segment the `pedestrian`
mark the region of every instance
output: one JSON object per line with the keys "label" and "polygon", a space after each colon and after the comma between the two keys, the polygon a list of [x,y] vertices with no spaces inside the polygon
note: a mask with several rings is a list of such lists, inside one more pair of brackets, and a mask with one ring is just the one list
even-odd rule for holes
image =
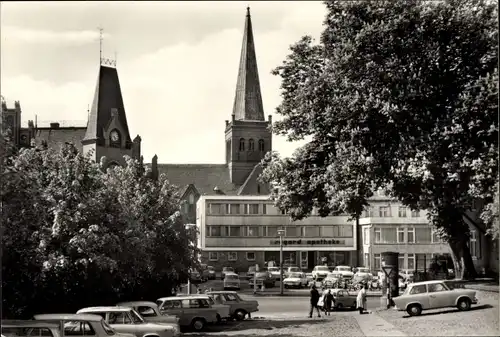
{"label": "pedestrian", "polygon": [[333,294],[331,293],[331,289],[329,289],[325,296],[324,305],[325,311],[325,315],[330,315],[330,313],[332,309],[332,304],[334,300]]}
{"label": "pedestrian", "polygon": [[318,290],[317,290],[315,285],[314,284],[311,288],[310,295],[310,307],[309,318],[312,318],[313,313],[314,309],[316,309],[318,317],[318,318],[321,317],[319,308],[318,307],[318,303],[320,296]]}
{"label": "pedestrian", "polygon": [[367,296],[366,292],[368,287],[366,284],[365,286],[361,288],[362,289],[358,292],[357,299],[357,309],[358,309],[360,314],[363,314],[366,309],[366,296]]}

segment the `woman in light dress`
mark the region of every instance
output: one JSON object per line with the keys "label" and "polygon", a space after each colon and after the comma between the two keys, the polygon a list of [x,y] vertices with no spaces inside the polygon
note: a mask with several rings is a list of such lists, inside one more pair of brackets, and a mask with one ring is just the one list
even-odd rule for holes
{"label": "woman in light dress", "polygon": [[366,309],[366,301],[367,295],[366,293],[368,286],[369,285],[365,284],[362,289],[358,292],[357,299],[357,309],[358,309],[360,314],[363,314]]}

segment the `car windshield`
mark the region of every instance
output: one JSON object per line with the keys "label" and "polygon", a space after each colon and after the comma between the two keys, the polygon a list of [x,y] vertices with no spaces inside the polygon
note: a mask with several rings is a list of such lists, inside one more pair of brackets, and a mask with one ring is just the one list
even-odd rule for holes
{"label": "car windshield", "polygon": [[369,269],[367,268],[358,268],[358,272],[363,273],[368,273],[369,271]]}
{"label": "car windshield", "polygon": [[352,270],[348,267],[338,267],[338,271],[350,271]]}
{"label": "car windshield", "polygon": [[268,276],[268,273],[266,272],[258,272],[257,274],[256,272],[256,277],[264,277],[264,278]]}
{"label": "car windshield", "polygon": [[239,276],[238,275],[228,274],[230,275],[226,275],[226,279],[235,280],[235,279],[239,279]]}
{"label": "car windshield", "polygon": [[134,310],[132,310],[131,309],[130,314],[134,323],[135,324],[139,324],[144,323],[144,319]]}
{"label": "car windshield", "polygon": [[337,278],[338,276],[338,274],[334,273],[329,273],[327,276],[327,278],[331,279],[333,278]]}
{"label": "car windshield", "polygon": [[292,278],[299,278],[301,277],[301,273],[295,272],[293,272],[289,274],[289,277]]}
{"label": "car windshield", "polygon": [[115,335],[115,332],[112,327],[107,324],[109,323],[107,323],[103,320],[101,320],[101,323],[105,332],[109,335]]}
{"label": "car windshield", "polygon": [[290,267],[289,270],[291,272],[298,272],[301,270],[297,267]]}
{"label": "car windshield", "polygon": [[214,267],[212,266],[208,266],[207,268],[208,270],[213,271],[214,269]]}
{"label": "car windshield", "polygon": [[276,272],[281,270],[277,267],[269,267],[268,270],[270,272]]}
{"label": "car windshield", "polygon": [[231,271],[231,272],[235,270],[231,267],[224,267],[223,270],[224,271],[228,272]]}
{"label": "car windshield", "polygon": [[160,309],[163,303],[161,300],[157,300],[156,303],[159,309]]}
{"label": "car windshield", "polygon": [[317,266],[317,271],[329,271],[329,268],[326,266]]}

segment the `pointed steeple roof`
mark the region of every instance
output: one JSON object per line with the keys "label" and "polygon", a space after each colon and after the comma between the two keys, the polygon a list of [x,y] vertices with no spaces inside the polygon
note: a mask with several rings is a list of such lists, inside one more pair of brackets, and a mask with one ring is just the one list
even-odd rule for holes
{"label": "pointed steeple roof", "polygon": [[127,142],[131,142],[120,85],[116,68],[100,65],[99,73],[92,105],[88,118],[87,129],[83,141],[95,140],[104,141],[103,132],[111,120],[114,113],[118,116],[119,121],[123,128]]}
{"label": "pointed steeple roof", "polygon": [[236,120],[253,120],[264,121],[264,115],[256,57],[250,12],[250,7],[247,7],[247,12],[245,21],[243,41],[242,46],[240,60],[233,111]]}

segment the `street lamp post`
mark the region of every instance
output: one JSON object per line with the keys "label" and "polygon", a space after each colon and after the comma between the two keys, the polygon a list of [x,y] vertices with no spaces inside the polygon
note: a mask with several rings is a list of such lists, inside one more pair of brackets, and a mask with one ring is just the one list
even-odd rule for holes
{"label": "street lamp post", "polygon": [[283,274],[283,235],[285,234],[285,230],[283,228],[278,230],[278,234],[280,238],[280,295],[283,295],[284,290],[283,289],[283,279],[284,281]]}

